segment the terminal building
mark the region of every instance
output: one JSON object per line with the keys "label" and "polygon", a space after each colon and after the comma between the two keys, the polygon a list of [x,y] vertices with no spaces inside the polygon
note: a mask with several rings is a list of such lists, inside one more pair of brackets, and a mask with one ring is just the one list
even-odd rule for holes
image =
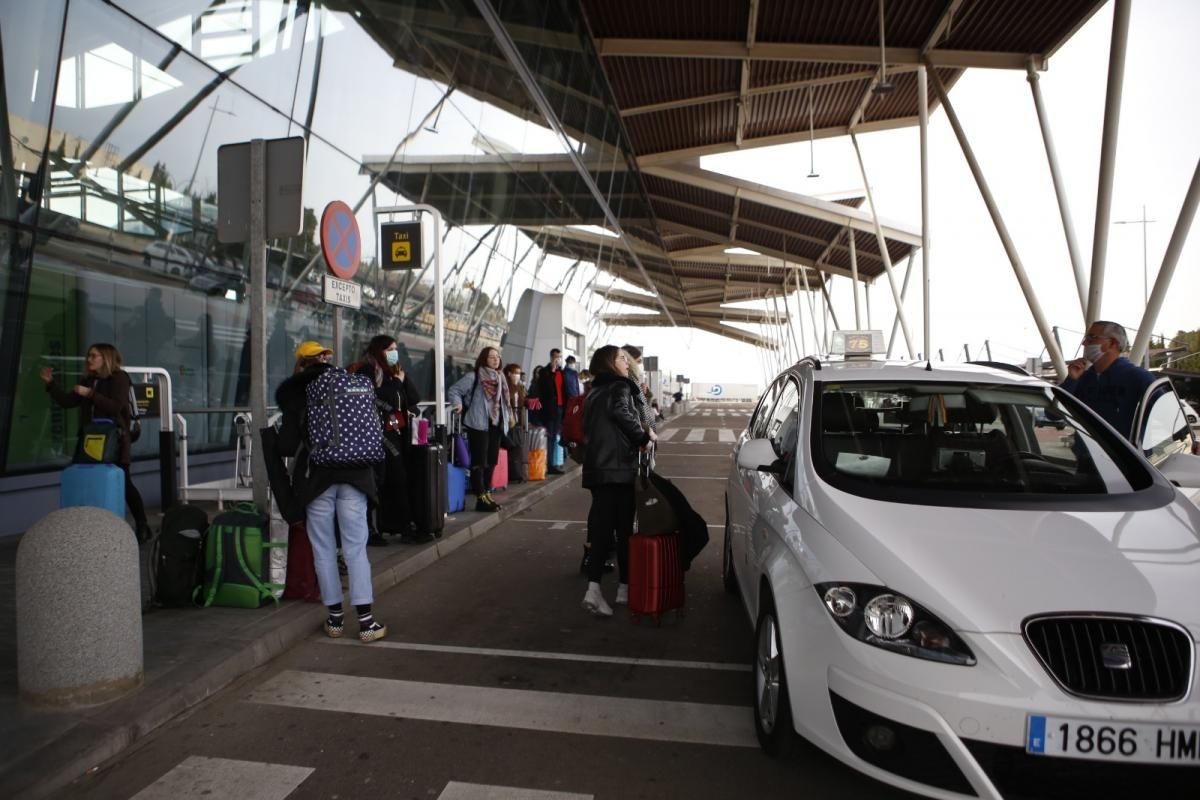
{"label": "terminal building", "polygon": [[[50,365],[64,384],[77,379],[89,343],[113,342],[129,367],[159,368],[171,376],[173,411],[184,418],[193,481],[229,472],[236,438],[234,416],[250,406],[250,286],[245,247],[218,238],[218,147],[251,139],[304,138],[301,232],[267,242],[267,386],[291,374],[295,344],[310,339],[333,343],[341,363],[353,362],[370,336],[388,332],[401,342],[402,363],[432,400],[439,369],[451,381],[489,344],[528,367],[545,361],[550,342],[585,360],[609,326],[688,326],[767,348],[817,353],[822,343],[758,335],[737,322],[777,328],[826,302],[830,275],[851,278],[867,292],[878,280],[898,292],[895,273],[925,247],[921,228],[878,219],[869,195],[820,200],[704,171],[698,157],[732,150],[923,124],[968,67],[1036,72],[1103,2],[889,3],[887,64],[882,64],[875,2],[852,3],[860,13],[825,13],[842,4],[704,0],[685,16],[655,14],[653,4],[597,0],[500,3],[493,0],[217,0],[0,0],[0,124],[0,342],[0,471],[1,535],[20,531],[55,505],[59,472],[75,448],[76,415],[50,406],[38,373]],[[336,330],[334,308],[322,300],[318,219],[335,199],[352,206],[362,233],[361,310],[346,310]],[[414,204],[433,206],[442,216],[443,281],[434,282],[431,246],[412,270],[381,269],[377,226],[409,215],[379,210]],[[134,476],[150,505],[159,504],[160,438],[144,435],[134,448]],[[909,354],[930,353],[926,295],[923,326],[898,319]],[[444,299],[445,362],[435,363],[434,298]],[[536,310],[564,317],[562,342],[537,317]],[[773,304],[770,312],[725,307],[751,298]]]}

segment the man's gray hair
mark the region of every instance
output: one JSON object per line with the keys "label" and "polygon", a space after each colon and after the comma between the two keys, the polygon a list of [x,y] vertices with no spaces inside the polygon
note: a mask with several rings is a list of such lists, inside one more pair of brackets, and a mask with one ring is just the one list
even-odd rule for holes
{"label": "man's gray hair", "polygon": [[1128,347],[1128,339],[1126,331],[1123,326],[1118,323],[1110,321],[1098,320],[1092,324],[1102,326],[1103,332],[1103,336],[1114,339],[1117,343],[1119,351],[1124,352]]}

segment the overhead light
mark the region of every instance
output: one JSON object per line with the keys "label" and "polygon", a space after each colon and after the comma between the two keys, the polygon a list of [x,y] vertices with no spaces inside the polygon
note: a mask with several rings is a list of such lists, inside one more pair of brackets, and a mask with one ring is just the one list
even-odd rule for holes
{"label": "overhead light", "polygon": [[879,95],[890,94],[895,90],[895,86],[887,81],[886,65],[884,0],[879,0],[879,11],[878,16],[879,22],[880,44],[880,57],[879,78],[872,90],[874,94]]}
{"label": "overhead light", "polygon": [[808,97],[810,132],[810,171],[807,177],[812,179],[820,176],[815,171],[814,115],[813,86],[808,86]]}
{"label": "overhead light", "polygon": [[426,131],[436,134],[439,132],[437,127],[440,120],[440,115],[445,102],[445,97],[438,106],[435,118],[432,124],[424,127]]}

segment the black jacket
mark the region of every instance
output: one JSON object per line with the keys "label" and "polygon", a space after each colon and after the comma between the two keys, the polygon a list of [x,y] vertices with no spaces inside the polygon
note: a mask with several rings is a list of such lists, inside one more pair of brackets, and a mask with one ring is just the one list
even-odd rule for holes
{"label": "black jacket", "polygon": [[45,389],[57,404],[65,408],[80,407],[80,430],[97,418],[111,418],[120,430],[117,464],[127,467],[131,462],[131,445],[129,431],[131,423],[129,401],[131,382],[129,374],[118,368],[108,379],[90,375],[83,377],[78,383],[94,390],[92,397],[84,398],[72,391],[64,391],[54,380],[45,385]]}
{"label": "black jacket", "polygon": [[634,401],[634,392],[639,390],[631,380],[617,376],[601,375],[595,378],[585,400],[584,425],[587,446],[582,471],[582,484],[585,489],[604,484],[632,484],[636,478],[639,449],[649,441],[649,434],[642,426]]}
{"label": "black jacket", "polygon": [[309,465],[307,457],[307,448],[301,449],[306,440],[306,418],[307,404],[306,389],[309,383],[332,365],[315,364],[283,381],[276,391],[276,401],[283,415],[278,438],[279,453],[285,457],[297,456],[297,460],[293,472],[294,503],[305,507],[332,485],[340,483],[351,484],[363,492],[373,504],[376,500],[376,486],[373,467],[334,468]]}
{"label": "black jacket", "polygon": [[[534,388],[533,394],[541,401],[543,412],[549,412],[559,407],[557,385],[555,379],[555,371],[551,363],[542,368],[538,375],[537,384]],[[566,383],[566,376],[563,374],[563,406],[567,401]]]}

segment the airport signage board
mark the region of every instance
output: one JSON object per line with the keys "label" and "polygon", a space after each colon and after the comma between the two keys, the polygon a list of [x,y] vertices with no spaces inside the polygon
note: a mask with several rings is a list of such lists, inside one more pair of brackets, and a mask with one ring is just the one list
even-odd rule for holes
{"label": "airport signage board", "polygon": [[324,278],[323,293],[324,301],[331,304],[354,309],[361,309],[362,295],[361,287],[357,282],[342,280],[332,275],[325,274]]}
{"label": "airport signage board", "polygon": [[420,221],[399,223],[385,223],[381,225],[380,239],[382,250],[380,262],[384,271],[418,269],[422,263],[422,234]]}
{"label": "airport signage board", "polygon": [[[266,140],[265,189],[264,203],[265,235],[267,239],[294,236],[301,232],[303,223],[302,190],[304,163],[304,141],[303,136]],[[223,243],[249,242],[250,198],[250,142],[221,145],[218,149],[218,240]]]}

